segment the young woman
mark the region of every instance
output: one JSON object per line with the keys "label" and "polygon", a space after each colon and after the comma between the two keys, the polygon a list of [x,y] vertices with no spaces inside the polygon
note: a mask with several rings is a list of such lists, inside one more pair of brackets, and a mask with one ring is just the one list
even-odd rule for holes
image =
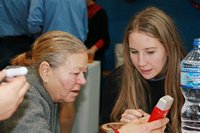
{"label": "young woman", "polygon": [[[102,122],[108,122],[111,113],[111,121],[118,121],[129,122],[134,119],[142,117],[144,113],[142,110],[146,112],[150,113],[158,101],[160,97],[165,95],[169,95],[174,98],[174,102],[168,116],[170,120],[167,129],[170,133],[180,133],[181,125],[180,116],[181,108],[183,104],[183,98],[182,94],[180,90],[180,65],[179,65],[185,54],[181,40],[181,39],[173,21],[166,13],[159,9],[155,7],[150,7],[140,12],[130,20],[130,22],[127,27],[124,38],[123,47],[124,65],[117,69],[112,75],[112,79],[108,81],[110,86],[107,88],[109,98],[104,96],[104,103],[111,103],[108,105],[103,105],[102,110]],[[110,111],[108,110],[110,107]]]}

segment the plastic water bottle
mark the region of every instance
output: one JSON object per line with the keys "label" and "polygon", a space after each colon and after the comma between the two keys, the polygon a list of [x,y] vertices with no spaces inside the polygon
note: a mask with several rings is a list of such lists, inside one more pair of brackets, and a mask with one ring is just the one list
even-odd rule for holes
{"label": "plastic water bottle", "polygon": [[194,39],[193,44],[193,48],[183,60],[182,60],[180,65],[181,69],[181,75],[180,79],[181,85],[181,90],[184,96],[185,100],[185,102],[182,108],[181,113],[181,119],[182,133],[200,133],[200,38],[196,38],[198,39]]}

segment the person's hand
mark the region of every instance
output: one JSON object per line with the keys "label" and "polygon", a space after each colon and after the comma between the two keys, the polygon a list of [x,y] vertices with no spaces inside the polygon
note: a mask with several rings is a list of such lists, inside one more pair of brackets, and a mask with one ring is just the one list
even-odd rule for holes
{"label": "person's hand", "polygon": [[89,53],[95,55],[95,54],[98,49],[95,45],[93,46],[89,49],[88,48],[87,53]]}
{"label": "person's hand", "polygon": [[164,131],[166,127],[166,125],[169,121],[169,119],[167,118],[157,120],[147,123],[149,122],[147,122],[149,118],[145,117],[147,118],[136,119],[129,123],[121,127],[119,130],[120,133],[164,133]]}
{"label": "person's hand", "polygon": [[125,111],[121,116],[121,117],[120,121],[123,122],[130,122],[136,119],[138,119],[144,117],[149,117],[149,114],[145,113],[143,110],[139,109],[126,109]]}
{"label": "person's hand", "polygon": [[6,78],[6,74],[5,71],[0,71],[0,120],[4,120],[8,118],[15,112],[17,108],[24,98],[25,95],[29,88],[29,85],[24,76],[20,76],[11,78]]}

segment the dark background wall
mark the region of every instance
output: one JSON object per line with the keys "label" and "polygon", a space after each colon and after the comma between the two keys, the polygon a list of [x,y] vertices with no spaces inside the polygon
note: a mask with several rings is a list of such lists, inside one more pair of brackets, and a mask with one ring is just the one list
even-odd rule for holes
{"label": "dark background wall", "polygon": [[104,66],[106,70],[112,70],[114,67],[114,47],[116,43],[121,43],[123,38],[123,34],[127,24],[130,18],[137,12],[149,6],[155,6],[163,10],[171,16],[175,22],[177,27],[179,30],[181,34],[183,41],[184,41],[186,50],[188,51],[192,49],[192,42],[194,38],[199,38],[200,36],[200,9],[194,8],[193,4],[192,4],[191,0],[96,0],[96,1],[99,5],[103,6],[105,10],[106,10],[109,17],[109,28],[111,40],[110,46],[109,48],[106,52],[106,63]]}

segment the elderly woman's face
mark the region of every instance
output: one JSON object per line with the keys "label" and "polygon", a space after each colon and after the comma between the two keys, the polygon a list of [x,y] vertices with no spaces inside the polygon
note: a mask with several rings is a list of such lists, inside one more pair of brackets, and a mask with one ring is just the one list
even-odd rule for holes
{"label": "elderly woman's face", "polygon": [[140,73],[145,79],[150,79],[154,78],[158,75],[159,75],[163,68],[166,62],[167,58],[167,54],[164,47],[163,46],[158,40],[143,33],[136,32],[132,32],[129,36],[129,40],[130,56],[131,60],[133,64]]}
{"label": "elderly woman's face", "polygon": [[86,82],[86,78],[85,80],[84,74],[87,70],[88,61],[87,54],[85,53],[81,53],[77,54],[73,54],[70,56],[68,58],[65,63],[56,69],[52,69],[51,68],[52,72],[49,76],[48,85],[47,87],[52,98],[54,102],[73,102],[78,95],[82,85],[84,85]]}

